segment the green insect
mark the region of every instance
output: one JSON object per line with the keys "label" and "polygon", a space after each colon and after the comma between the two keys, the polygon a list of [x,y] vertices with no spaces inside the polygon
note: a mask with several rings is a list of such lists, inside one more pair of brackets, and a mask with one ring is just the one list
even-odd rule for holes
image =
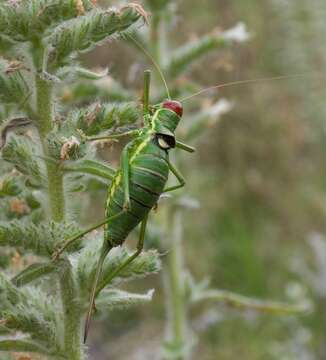
{"label": "green insect", "polygon": [[[149,213],[156,205],[161,194],[179,189],[185,185],[184,177],[169,160],[169,151],[176,147],[192,153],[194,148],[178,141],[175,138],[175,131],[182,117],[183,107],[179,101],[166,100],[161,104],[154,106],[151,111],[148,104],[150,71],[146,71],[145,76],[144,107],[144,125],[141,129],[129,131],[118,136],[127,135],[134,138],[124,148],[121,155],[120,168],[115,171],[108,189],[108,196],[106,204],[105,221],[82,232],[67,240],[63,246],[55,255],[54,260],[73,242],[82,236],[100,226],[104,224],[104,240],[90,297],[90,303],[85,324],[84,341],[86,340],[95,299],[98,292],[98,284],[104,260],[112,248],[122,245],[130,233],[137,225],[141,224],[140,233],[136,251],[111,274],[110,281],[115,277],[140,254],[143,248],[147,220]],[[174,186],[165,188],[170,172],[174,174],[179,183]],[[108,139],[118,137],[113,135],[103,138]],[[89,140],[104,139],[100,138],[89,138]]]}
{"label": "green insect", "polygon": [[[122,245],[130,233],[137,225],[141,224],[139,237],[136,251],[126,261],[113,271],[108,281],[112,280],[140,254],[143,248],[147,221],[149,213],[156,205],[161,195],[181,188],[185,185],[185,179],[176,167],[169,161],[169,150],[178,148],[191,153],[195,151],[193,147],[176,140],[175,133],[183,114],[183,108],[182,103],[209,90],[230,86],[255,82],[284,79],[290,76],[286,76],[249,80],[245,80],[226,83],[204,89],[179,101],[167,100],[160,104],[149,107],[149,93],[150,71],[145,71],[143,104],[144,108],[143,121],[144,125],[141,129],[128,131],[122,134],[100,137],[92,137],[87,139],[91,141],[116,138],[127,135],[133,138],[122,150],[119,170],[111,169],[113,174],[108,190],[105,215],[105,220],[67,240],[62,247],[54,255],[54,261],[73,242],[100,226],[104,225],[104,239],[90,296],[90,302],[85,323],[84,342],[86,341],[96,297],[101,290],[98,286],[104,260],[113,247]],[[176,178],[179,184],[165,188],[170,171]],[[168,97],[169,93],[164,77],[159,68],[157,68],[166,87]]]}
{"label": "green insect", "polygon": [[[104,239],[90,296],[90,301],[85,324],[84,337],[84,343],[86,340],[96,297],[101,290],[98,286],[104,260],[112,248],[122,245],[130,233],[137,225],[141,224],[139,238],[136,251],[110,275],[109,282],[114,278],[137,257],[139,256],[143,248],[147,221],[149,213],[156,206],[161,194],[179,189],[185,185],[185,179],[176,167],[169,161],[169,150],[178,148],[191,153],[195,151],[193,147],[176,140],[175,132],[182,117],[183,111],[182,103],[209,90],[242,84],[254,83],[262,81],[277,80],[299,76],[297,75],[283,76],[250,80],[244,80],[221,84],[204,89],[179,101],[167,100],[160,104],[149,107],[149,94],[150,72],[146,70],[144,84],[144,96],[143,100],[144,108],[143,120],[144,126],[140,129],[128,131],[121,134],[102,137],[89,137],[89,141],[105,139],[112,139],[127,135],[133,138],[123,149],[119,169],[112,169],[112,176],[108,191],[108,196],[106,204],[105,219],[99,223],[79,233],[67,240],[63,245],[53,256],[53,260],[57,259],[68,246],[83,236],[97,228],[104,225]],[[13,119],[2,131],[0,149],[5,144],[7,132],[14,128],[24,127],[30,125],[31,121],[25,118]],[[166,187],[167,180],[170,172],[177,178],[178,184],[170,187]],[[164,83],[169,97],[169,92],[163,75],[154,61],[153,61]]]}

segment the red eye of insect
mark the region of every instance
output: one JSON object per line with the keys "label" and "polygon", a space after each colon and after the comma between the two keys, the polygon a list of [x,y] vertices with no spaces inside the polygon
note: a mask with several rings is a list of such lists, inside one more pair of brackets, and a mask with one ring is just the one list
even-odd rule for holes
{"label": "red eye of insect", "polygon": [[167,108],[171,110],[177,114],[178,116],[182,117],[183,113],[183,107],[181,103],[177,101],[169,100],[165,100],[163,104],[163,108]]}

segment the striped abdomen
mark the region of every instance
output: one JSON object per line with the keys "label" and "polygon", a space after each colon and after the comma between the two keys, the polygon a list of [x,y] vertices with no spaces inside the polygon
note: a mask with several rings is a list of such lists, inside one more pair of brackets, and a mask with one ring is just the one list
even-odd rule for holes
{"label": "striped abdomen", "polygon": [[[107,224],[105,230],[105,239],[113,245],[118,245],[122,244],[131,231],[140,223],[157,202],[163,191],[168,178],[169,170],[167,162],[168,156],[167,152],[159,147],[155,138],[149,138],[141,143],[135,148],[130,157],[130,171],[129,175],[130,181],[129,185],[130,191],[130,209]],[[106,212],[106,217],[110,217],[122,211],[124,200],[124,196],[122,176],[119,170],[109,189],[109,193]]]}

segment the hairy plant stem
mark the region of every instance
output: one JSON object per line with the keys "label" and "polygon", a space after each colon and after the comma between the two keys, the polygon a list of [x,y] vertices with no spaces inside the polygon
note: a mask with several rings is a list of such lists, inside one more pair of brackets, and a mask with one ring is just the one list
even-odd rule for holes
{"label": "hairy plant stem", "polygon": [[[38,127],[43,149],[44,155],[48,156],[48,150],[45,143],[45,139],[48,133],[52,130],[53,118],[53,108],[52,97],[53,85],[37,76],[36,78],[37,100],[38,123]],[[64,219],[64,206],[65,208],[63,185],[63,176],[57,165],[53,163],[46,162],[49,202],[53,221],[59,222]]]}
{"label": "hairy plant stem", "polygon": [[[83,360],[83,351],[81,345],[81,312],[75,302],[78,297],[76,293],[77,292],[71,268],[71,263],[67,260],[65,268],[60,277],[61,298],[63,310],[64,334],[64,352],[68,359],[73,360]],[[43,149],[44,156],[48,156],[48,149],[45,141],[46,137],[53,127],[53,85],[49,82],[44,80],[37,76],[35,81],[37,96],[37,111],[38,129]],[[52,220],[59,222],[63,221],[65,217],[65,204],[63,182],[63,175],[57,165],[46,161],[48,189],[48,194]]]}
{"label": "hairy plant stem", "polygon": [[64,347],[66,356],[70,360],[80,360],[84,359],[83,351],[81,345],[81,315],[82,311],[77,301],[78,296],[77,291],[72,272],[71,263],[67,260],[61,275],[60,279],[61,295],[61,299],[63,308],[64,324]]}
{"label": "hairy plant stem", "polygon": [[[166,269],[166,291],[168,295],[168,309],[169,327],[168,332],[171,338],[167,340],[181,352],[185,344],[186,334],[186,311],[184,281],[183,259],[182,240],[183,235],[182,218],[182,210],[174,208],[176,206],[171,206],[168,210],[168,217],[169,229],[168,234],[170,241],[170,249],[168,257],[168,265]],[[179,355],[174,360],[183,360],[185,356]]]}
{"label": "hairy plant stem", "polygon": [[[168,335],[167,342],[180,349],[180,354],[173,360],[184,360],[185,358],[181,353],[183,353],[182,349],[185,345],[186,341],[186,324],[187,320],[186,305],[184,294],[183,279],[184,274],[183,267],[183,263],[182,238],[183,234],[182,217],[182,210],[173,205],[167,207],[167,222],[165,226],[167,237],[170,241],[169,252],[167,256],[167,265],[164,269],[164,275],[165,279],[164,284],[165,297],[167,300],[167,305],[168,321],[167,325]],[[166,28],[162,23],[160,14],[153,14],[150,30],[150,45],[153,57],[159,67],[163,68],[163,60],[160,55],[166,36]],[[157,84],[162,84],[160,78],[156,75]]]}

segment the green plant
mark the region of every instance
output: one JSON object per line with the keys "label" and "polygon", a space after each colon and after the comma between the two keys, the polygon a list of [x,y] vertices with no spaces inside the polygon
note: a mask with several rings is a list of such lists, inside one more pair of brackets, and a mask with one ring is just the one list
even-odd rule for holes
{"label": "green plant", "polygon": [[[68,249],[72,254],[55,263],[48,261],[62,241],[78,233],[80,225],[73,222],[73,213],[83,216],[82,203],[88,196],[82,192],[86,189],[102,193],[112,175],[110,168],[97,159],[96,148],[83,141],[85,136],[120,132],[122,127],[139,126],[140,112],[136,104],[131,102],[135,95],[105,73],[95,73],[79,66],[75,59],[77,53],[89,50],[95,45],[128,29],[132,35],[124,37],[134,46],[133,38],[151,53],[167,78],[173,98],[191,93],[199,88],[197,83],[177,81],[191,65],[212,50],[227,48],[248,38],[242,24],[226,32],[215,31],[174,51],[163,48],[166,28],[174,18],[174,11],[170,1],[146,1],[153,14],[148,32],[129,27],[145,15],[141,7],[130,4],[117,11],[96,9],[92,1],[9,1],[0,6],[0,47],[6,57],[1,63],[0,93],[1,97],[1,118],[4,135],[14,129],[20,130],[28,124],[34,127],[22,136],[11,136],[2,151],[1,210],[0,244],[4,247],[3,265],[6,269],[6,275],[1,275],[0,287],[3,306],[1,316],[1,331],[7,338],[0,343],[2,351],[21,351],[36,352],[58,358],[79,359],[85,357],[85,350],[81,343],[81,320],[85,311],[102,239],[96,234],[89,235],[85,248],[80,242]],[[197,203],[190,199],[179,196],[170,200],[161,212],[160,221],[169,243],[166,247],[170,250],[166,268],[169,321],[167,326],[170,331],[164,345],[163,358],[184,359],[191,353],[194,339],[187,326],[189,306],[204,300],[222,301],[237,307],[254,308],[265,311],[292,312],[299,308],[250,299],[228,292],[209,288],[206,282],[196,283],[184,267],[182,224],[183,209],[192,207]],[[183,137],[193,141],[203,135],[221,113],[230,109],[230,102],[221,100],[204,110],[194,111],[183,128]],[[150,300],[152,293],[133,294],[111,287],[97,298],[97,308],[105,310]],[[157,272],[160,266],[157,252],[147,251],[127,268],[113,284]],[[110,254],[103,266],[103,282],[129,257],[126,249],[119,249]],[[152,96],[153,102],[160,102],[166,93],[156,78],[157,89]],[[13,262],[24,268],[21,272],[14,271]],[[54,278],[50,288],[44,277]],[[194,109],[199,102],[193,101],[188,107]],[[79,194],[81,198],[72,200],[72,194]],[[25,335],[19,338],[14,331],[20,331]],[[94,103],[94,97],[103,101]],[[176,160],[184,164],[182,157]]]}
{"label": "green plant", "polygon": [[[51,257],[61,242],[80,231],[80,226],[75,220],[74,209],[80,207],[87,195],[83,193],[90,185],[98,191],[104,191],[111,171],[106,164],[97,158],[96,146],[83,142],[85,135],[95,135],[105,131],[116,131],[124,126],[137,123],[140,118],[137,104],[131,102],[86,104],[75,109],[62,103],[61,89],[85,78],[89,81],[108,76],[92,72],[79,66],[76,55],[90,49],[108,39],[117,37],[137,23],[143,21],[145,13],[139,5],[131,4],[120,8],[103,10],[95,6],[95,1],[59,0],[27,0],[23,1],[5,1],[0,4],[0,45],[3,56],[0,60],[0,121],[2,125],[2,147],[0,189],[0,238],[2,265],[5,269],[0,275],[1,329],[0,351],[11,352],[34,352],[45,355],[49,358],[76,360],[84,359],[86,355],[81,339],[82,320],[86,311],[98,253],[102,237],[95,233],[90,234],[84,247],[80,242],[69,248],[70,255],[55,262],[51,262]],[[103,269],[102,284],[105,289],[98,298],[97,309],[106,311],[133,304],[149,301],[152,296],[152,291],[145,294],[135,294],[115,288],[122,282],[155,273],[159,270],[160,262],[156,251],[147,251],[131,264],[110,285],[106,278],[130,255],[126,249],[118,248],[106,259]],[[17,134],[8,136],[14,130]]]}

